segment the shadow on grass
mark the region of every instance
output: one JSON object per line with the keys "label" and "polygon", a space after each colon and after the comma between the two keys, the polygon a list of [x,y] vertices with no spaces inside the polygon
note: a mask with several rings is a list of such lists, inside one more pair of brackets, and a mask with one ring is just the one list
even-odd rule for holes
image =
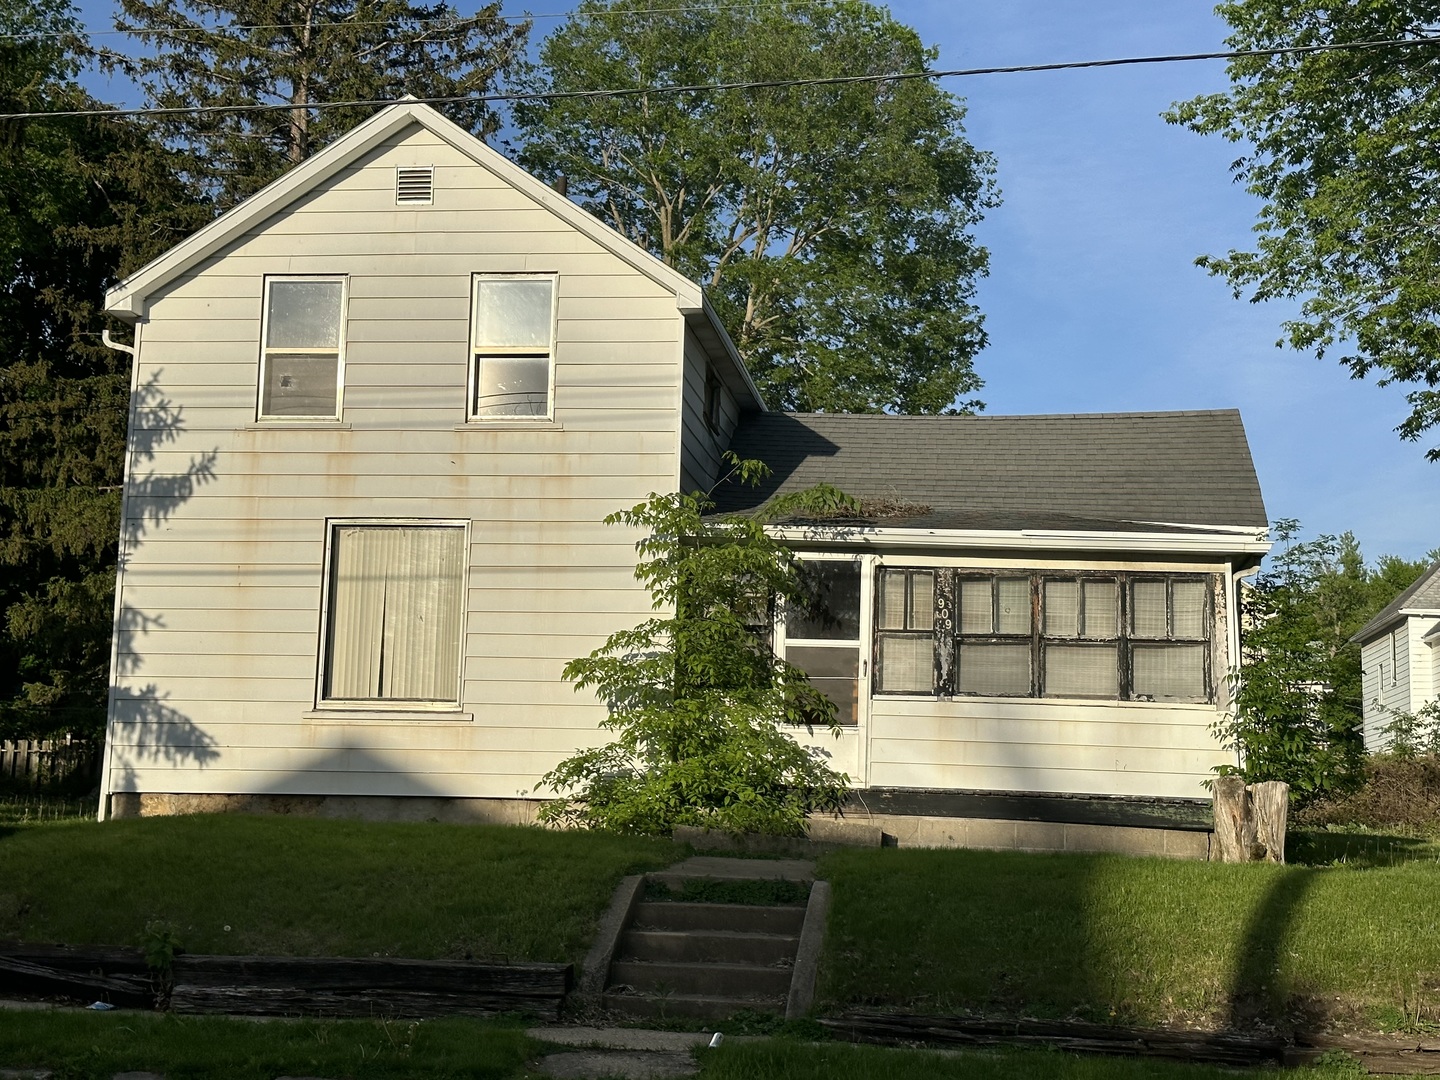
{"label": "shadow on grass", "polygon": [[1242,930],[1228,992],[1227,1028],[1244,1031],[1260,1024],[1285,1026],[1291,1011],[1288,983],[1282,976],[1284,955],[1290,930],[1315,880],[1316,871],[1307,867],[1287,867],[1277,873],[1251,911]]}
{"label": "shadow on grass", "polygon": [[1360,869],[1392,867],[1412,863],[1440,863],[1440,838],[1411,836],[1368,831],[1307,830],[1290,832],[1286,845],[1292,863],[1307,866],[1348,866]]}

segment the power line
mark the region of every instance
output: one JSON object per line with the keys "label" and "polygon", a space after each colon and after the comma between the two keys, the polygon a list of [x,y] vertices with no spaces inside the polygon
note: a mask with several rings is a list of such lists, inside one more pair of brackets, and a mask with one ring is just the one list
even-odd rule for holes
{"label": "power line", "polygon": [[[402,99],[430,105],[470,103],[538,102],[583,99],[607,99],[653,95],[866,84],[989,75],[1031,73],[1268,56],[1295,55],[1440,44],[1440,37],[1295,46],[1267,49],[1178,54],[959,69],[908,71],[849,76],[819,77],[571,91],[515,92]],[[0,114],[0,122],[54,118],[106,117],[115,118],[222,115],[389,106],[398,102],[392,98],[308,103],[300,106],[293,103],[71,110]]]}
{"label": "power line", "polygon": [[[721,5],[694,5],[659,8],[612,8],[593,11],[554,12],[509,16],[495,15],[492,21],[520,24],[538,20],[581,19],[596,19],[635,14],[673,14],[703,11],[760,10],[812,6],[826,0],[778,0],[778,2],[761,2]],[[106,31],[79,31],[78,35],[88,38],[125,35],[146,36],[240,32],[258,30],[309,29],[392,25],[394,20],[344,20],[335,22],[254,24],[202,25],[167,27],[156,29],[121,29]],[[35,31],[33,32],[0,34],[0,40],[36,40],[77,36],[75,31]],[[463,18],[420,20],[422,26],[439,27],[454,26],[475,20]]]}

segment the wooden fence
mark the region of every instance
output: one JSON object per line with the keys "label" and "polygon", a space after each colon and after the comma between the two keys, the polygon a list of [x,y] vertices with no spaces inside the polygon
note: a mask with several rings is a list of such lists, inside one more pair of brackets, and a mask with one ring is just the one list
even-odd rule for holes
{"label": "wooden fence", "polygon": [[96,743],[67,736],[56,740],[0,740],[0,787],[17,788],[34,788],[66,781],[84,781],[98,779],[101,749]]}

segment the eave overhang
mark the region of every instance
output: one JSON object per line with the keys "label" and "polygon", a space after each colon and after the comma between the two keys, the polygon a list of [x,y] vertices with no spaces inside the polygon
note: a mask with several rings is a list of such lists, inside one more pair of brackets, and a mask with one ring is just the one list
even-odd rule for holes
{"label": "eave overhang", "polygon": [[1264,532],[1250,527],[1215,527],[1221,531],[1201,533],[1087,532],[1057,530],[967,530],[800,524],[766,526],[766,532],[793,547],[808,545],[878,551],[887,549],[982,550],[996,551],[1101,553],[1164,556],[1199,556],[1222,559],[1235,563],[1237,569],[1257,564],[1272,547]]}

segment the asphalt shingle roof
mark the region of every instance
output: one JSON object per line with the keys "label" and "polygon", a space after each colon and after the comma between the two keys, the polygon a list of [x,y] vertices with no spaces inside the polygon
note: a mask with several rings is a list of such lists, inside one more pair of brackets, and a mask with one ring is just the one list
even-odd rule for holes
{"label": "asphalt shingle roof", "polygon": [[1352,637],[1351,641],[1362,642],[1373,637],[1397,617],[1402,610],[1417,610],[1428,613],[1440,611],[1440,559],[1429,566],[1412,585],[1402,592],[1371,619]]}
{"label": "asphalt shingle roof", "polygon": [[719,512],[752,510],[770,496],[827,482],[860,499],[907,502],[928,508],[925,514],[885,522],[897,526],[997,529],[1133,529],[1136,522],[1265,527],[1268,519],[1238,410],[1187,412],[975,417],[760,413],[749,416],[736,433],[731,447],[742,457],[764,460],[774,474],[755,489],[728,482],[715,492]]}

